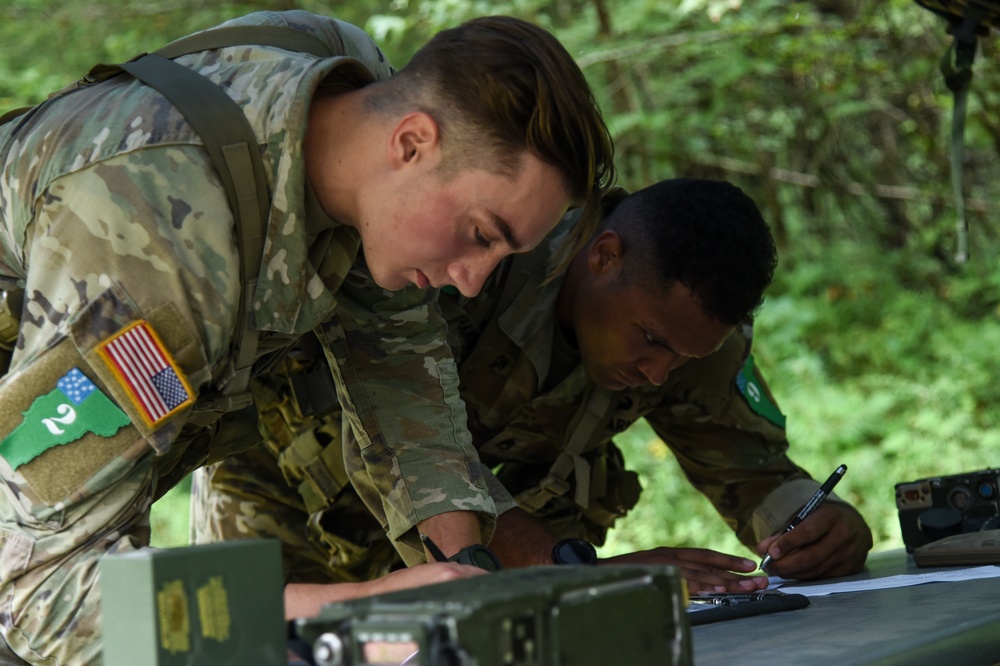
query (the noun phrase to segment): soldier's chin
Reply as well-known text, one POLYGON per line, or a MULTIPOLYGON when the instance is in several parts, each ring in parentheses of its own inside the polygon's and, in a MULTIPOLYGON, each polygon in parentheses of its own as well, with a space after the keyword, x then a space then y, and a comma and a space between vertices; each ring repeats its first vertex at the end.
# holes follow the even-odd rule
POLYGON ((369 273, 372 279, 378 287, 386 290, 395 291, 405 288, 413 283, 406 278, 388 271, 372 270, 369 266, 369 273))
POLYGON ((588 375, 595 384, 601 388, 606 390, 617 391, 628 388, 627 384, 622 379, 616 375, 612 375, 604 374, 599 377, 595 377, 593 373, 588 373, 588 375))

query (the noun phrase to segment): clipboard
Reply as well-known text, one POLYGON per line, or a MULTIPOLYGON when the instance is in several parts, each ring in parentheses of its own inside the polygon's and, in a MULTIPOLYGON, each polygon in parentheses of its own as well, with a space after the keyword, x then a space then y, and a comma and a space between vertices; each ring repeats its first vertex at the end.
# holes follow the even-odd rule
POLYGON ((776 591, 744 594, 717 594, 692 596, 687 615, 691 626, 695 626, 746 617, 807 608, 810 603, 808 597, 800 594, 789 594, 776 591))

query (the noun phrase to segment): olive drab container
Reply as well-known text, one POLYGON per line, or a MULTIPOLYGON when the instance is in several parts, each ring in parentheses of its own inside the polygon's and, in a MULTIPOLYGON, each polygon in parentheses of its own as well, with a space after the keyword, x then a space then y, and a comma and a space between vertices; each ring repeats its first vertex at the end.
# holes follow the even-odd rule
POLYGON ((179 548, 157 549, 149 548, 121 554, 103 556, 100 561, 101 610, 105 666, 213 666, 287 663, 283 597, 283 580, 280 544, 274 540, 246 540, 179 548))
POLYGON ((324 607, 318 617, 296 621, 295 633, 311 650, 315 666, 348 666, 375 664, 435 666, 605 666, 615 664, 687 665, 692 663, 691 635, 686 613, 686 585, 674 567, 624 566, 565 566, 553 565, 509 570, 324 607))

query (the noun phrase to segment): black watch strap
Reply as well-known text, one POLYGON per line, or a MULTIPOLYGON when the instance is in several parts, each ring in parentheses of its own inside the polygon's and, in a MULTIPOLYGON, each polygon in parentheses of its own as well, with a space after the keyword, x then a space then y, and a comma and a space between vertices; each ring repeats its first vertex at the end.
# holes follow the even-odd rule
POLYGON ((492 572, 499 571, 503 569, 502 565, 496 555, 486 546, 479 544, 473 544, 462 549, 452 557, 448 558, 449 561, 465 565, 474 566, 492 572))
POLYGON ((552 549, 552 561, 557 564, 578 565, 589 565, 596 564, 597 560, 596 548, 588 542, 581 539, 570 538, 559 541, 552 549))

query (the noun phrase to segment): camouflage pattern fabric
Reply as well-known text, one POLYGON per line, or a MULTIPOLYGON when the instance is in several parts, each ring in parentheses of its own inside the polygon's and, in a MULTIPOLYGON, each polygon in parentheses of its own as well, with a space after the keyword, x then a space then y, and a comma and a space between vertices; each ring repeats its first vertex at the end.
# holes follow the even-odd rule
MULTIPOLYGON (((33 664, 88 664, 100 661, 98 557, 149 545, 148 507, 185 473, 258 441, 253 408, 230 414, 209 428, 199 425, 191 408, 201 392, 218 386, 230 347, 240 286, 233 220, 226 196, 198 136, 158 93, 125 76, 64 93, 0 129, 0 275, 25 287, 23 318, 10 369, 0 384, 0 633, 15 652, 33 664)), ((352 268, 359 246, 357 234, 325 216, 308 194, 301 151, 309 102, 320 84, 353 87, 390 76, 392 70, 370 38, 353 26, 300 11, 252 14, 235 23, 289 25, 344 47, 346 57, 322 59, 265 47, 235 47, 183 56, 177 60, 221 85, 244 111, 260 142, 272 200, 253 318, 261 334, 255 373, 266 373, 293 340, 322 324, 321 338, 337 347, 330 357, 347 417, 370 448, 396 433, 381 433, 373 415, 387 404, 387 422, 396 421, 398 394, 378 388, 388 377, 364 369, 373 360, 408 388, 405 406, 422 415, 420 436, 450 450, 461 478, 468 479, 463 455, 473 454, 455 381, 441 380, 454 365, 433 293, 414 289, 391 294, 375 287, 361 263, 352 268)), ((493 511, 487 488, 463 482, 486 512, 493 511)))
POLYGON ((329 389, 322 376, 329 373, 316 337, 308 334, 300 342, 297 349, 290 352, 271 376, 253 379, 250 387, 259 406, 259 429, 268 434, 263 444, 193 474, 192 496, 197 510, 192 511, 192 534, 215 534, 219 541, 267 536, 281 540, 287 582, 351 582, 376 578, 404 565, 379 524, 353 491, 342 463, 343 423, 336 393, 322 394, 329 389), (228 488, 231 492, 214 492, 214 488, 228 488), (234 520, 218 520, 225 515, 234 520))
MULTIPOLYGON (((692 361, 672 372, 665 384, 616 393, 615 407, 602 432, 581 454, 590 471, 583 503, 577 500, 578 479, 571 475, 564 490, 540 506, 520 505, 545 521, 557 535, 581 537, 603 545, 608 529, 637 503, 641 489, 636 475, 628 469, 612 438, 643 417, 671 449, 693 486, 708 498, 744 544, 751 547, 778 527, 819 488, 809 475, 788 458, 783 416, 776 409, 764 417, 761 403, 774 403, 763 377, 748 367, 753 328, 740 326, 717 353, 692 361)), ((498 506, 508 506, 508 492, 518 498, 530 497, 565 447, 567 435, 583 399, 593 387, 575 353, 560 346, 554 306, 563 276, 546 282, 544 270, 525 283, 507 308, 497 311, 512 259, 508 259, 487 281, 479 295, 472 299, 442 294, 440 304, 449 324, 450 340, 458 358, 462 396, 467 406, 469 427, 483 466, 496 469, 489 482, 500 481, 505 489, 497 491, 498 506), (484 334, 495 320, 504 334, 498 338, 484 334)), ((262 423, 269 448, 247 452, 218 464, 211 476, 199 470, 192 512, 200 517, 191 537, 198 542, 266 536, 302 544, 301 524, 311 523, 344 538, 337 513, 352 502, 366 504, 384 528, 388 523, 377 489, 363 477, 349 476, 354 488, 339 485, 326 503, 303 514, 299 489, 282 481, 274 469, 280 464, 288 478, 300 464, 283 452, 282 435, 262 423), (279 525, 297 526, 294 537, 279 525)), ((297 437, 311 438, 321 430, 340 432, 337 413, 304 416, 296 406, 289 386, 276 390, 289 407, 283 426, 297 437)), ((332 552, 310 531, 307 557, 313 562, 330 561, 325 573, 310 569, 310 583, 342 580, 332 552)), ((540 247, 542 267, 562 237, 558 228, 550 245, 540 247)), ((344 446, 345 468, 358 467, 356 448, 344 446)), ((390 560, 371 561, 372 570, 394 566, 390 560)), ((402 550, 406 562, 417 561, 418 555, 402 550)), ((398 479, 398 492, 404 492, 408 479, 398 479)), ((322 465, 319 454, 310 457, 311 464, 322 465)))

